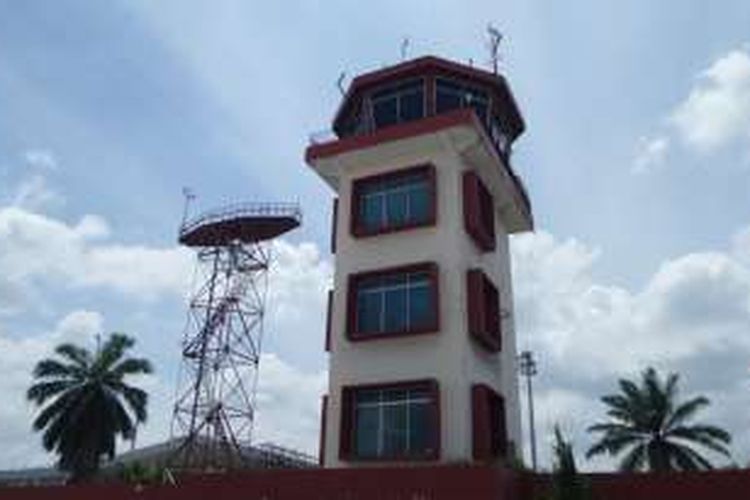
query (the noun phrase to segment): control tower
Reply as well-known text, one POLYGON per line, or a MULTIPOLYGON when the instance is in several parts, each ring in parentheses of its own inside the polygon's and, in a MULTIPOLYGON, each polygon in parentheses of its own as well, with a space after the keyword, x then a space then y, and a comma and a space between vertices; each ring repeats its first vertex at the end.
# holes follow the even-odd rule
POLYGON ((414 463, 502 463, 521 453, 521 427, 516 364, 516 349, 508 235, 533 230, 531 205, 523 183, 511 164, 513 144, 526 127, 506 79, 502 75, 435 57, 423 57, 354 77, 333 121, 336 139, 309 145, 305 160, 335 193, 333 235, 335 251, 334 289, 330 295, 328 330, 329 390, 323 402, 322 461, 325 467, 349 467, 414 463))

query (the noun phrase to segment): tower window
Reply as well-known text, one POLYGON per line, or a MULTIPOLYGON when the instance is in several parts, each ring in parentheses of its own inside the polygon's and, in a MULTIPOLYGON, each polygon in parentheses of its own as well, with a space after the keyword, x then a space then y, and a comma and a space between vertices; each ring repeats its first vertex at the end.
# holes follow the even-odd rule
POLYGON ((375 128, 381 128, 398 123, 421 119, 424 115, 424 85, 422 79, 408 81, 373 92, 370 99, 372 107, 375 128))
POLYGON ((353 340, 381 338, 392 335, 404 335, 436 332, 438 328, 438 315, 437 266, 433 263, 426 263, 380 271, 373 271, 352 275, 349 282, 348 337, 353 340))
POLYGON ((494 204, 492 196, 484 184, 474 171, 466 171, 463 176, 463 201, 465 229, 480 249, 484 252, 495 251, 495 231, 494 204))
POLYGON ((467 303, 468 329, 471 336, 475 339, 486 349, 492 352, 498 352, 501 348, 501 316, 498 290, 485 274, 480 269, 472 269, 467 272, 467 303))
POLYGON ((472 405, 472 426, 473 456, 475 460, 488 461, 508 455, 508 444, 504 398, 489 387, 483 384, 474 384, 471 391, 472 405))
POLYGON ((442 78, 436 78, 436 112, 441 113, 459 108, 473 108, 482 123, 487 123, 489 103, 489 98, 486 91, 455 81, 442 78))
POLYGON ((386 173, 355 180, 353 184, 352 209, 352 235, 360 237, 434 224, 436 216, 435 197, 435 169, 431 164, 386 173))
POLYGON ((436 380, 426 380, 425 381, 403 382, 384 385, 356 386, 344 387, 342 395, 341 455, 343 459, 353 460, 436 459, 439 453, 439 393, 436 380))

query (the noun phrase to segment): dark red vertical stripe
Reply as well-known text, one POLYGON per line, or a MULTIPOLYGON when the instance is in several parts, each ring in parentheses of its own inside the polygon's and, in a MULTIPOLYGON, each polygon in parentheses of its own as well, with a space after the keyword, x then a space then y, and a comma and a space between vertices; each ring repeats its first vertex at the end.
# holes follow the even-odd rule
POLYGON ((488 461, 491 457, 491 437, 489 401, 487 395, 487 388, 482 384, 473 384, 471 390, 472 418, 472 428, 473 458, 478 461, 488 461))
POLYGON ((321 418, 319 442, 319 464, 321 467, 324 466, 327 425, 328 399, 328 395, 323 395, 321 399, 321 418))
POLYGON ((336 245, 337 237, 338 229, 337 231, 338 223, 338 198, 333 198, 332 211, 331 234, 330 247, 331 253, 336 253, 336 245))
POLYGON ((332 325, 333 303, 333 290, 329 290, 327 298, 327 313, 326 320, 325 343, 325 351, 330 353, 331 347, 331 333, 332 325))
POLYGON ((351 388, 343 388, 341 394, 341 400, 340 404, 341 410, 340 426, 339 445, 339 458, 342 460, 348 460, 351 456, 353 451, 354 409, 354 404, 353 400, 354 392, 351 388))

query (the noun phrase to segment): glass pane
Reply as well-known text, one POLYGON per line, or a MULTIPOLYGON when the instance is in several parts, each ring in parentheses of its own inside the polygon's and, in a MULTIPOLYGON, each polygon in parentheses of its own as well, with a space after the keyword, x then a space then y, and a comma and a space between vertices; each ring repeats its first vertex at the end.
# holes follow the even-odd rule
POLYGON ((385 331, 403 331, 407 329, 407 291, 405 287, 390 290, 385 293, 385 331))
POLYGON ((407 404, 394 404, 384 407, 383 452, 385 456, 403 455, 408 451, 407 430, 407 404))
POLYGON ((397 122, 397 101, 395 96, 392 96, 373 102, 373 110, 375 123, 378 128, 393 124, 397 122))
POLYGON ((387 226, 392 227, 402 226, 409 221, 407 215, 408 203, 407 190, 403 188, 398 188, 387 195, 386 200, 387 222, 387 226))
POLYGON ((355 454, 360 457, 374 457, 378 456, 378 415, 379 411, 377 406, 369 407, 357 408, 356 417, 355 446, 355 454))
POLYGON ((409 190, 409 198, 408 202, 409 206, 409 220, 413 223, 420 223, 425 222, 428 220, 430 213, 430 195, 427 183, 425 182, 421 182, 409 190))
POLYGON ((412 403, 409 408, 409 449, 411 454, 419 454, 426 453, 431 446, 430 437, 432 432, 430 414, 430 405, 425 403, 412 403))
POLYGON ((362 226, 367 230, 376 230, 381 226, 383 207, 383 197, 379 195, 365 195, 361 198, 360 205, 360 218, 362 226))
POLYGON ((419 91, 402 94, 400 104, 400 121, 408 121, 422 118, 424 114, 424 105, 423 92, 420 87, 419 91))
POLYGON ((360 290, 357 295, 357 333, 376 333, 382 330, 381 320, 382 308, 382 301, 383 297, 381 293, 368 291, 364 290, 360 290))
POLYGON ((424 281, 410 287, 409 298, 409 305, 410 329, 418 328, 427 326, 433 323, 433 309, 431 289, 428 282, 424 281))
POLYGON ((439 113, 462 107, 461 106, 461 100, 458 94, 445 91, 438 88, 436 94, 436 111, 439 113))

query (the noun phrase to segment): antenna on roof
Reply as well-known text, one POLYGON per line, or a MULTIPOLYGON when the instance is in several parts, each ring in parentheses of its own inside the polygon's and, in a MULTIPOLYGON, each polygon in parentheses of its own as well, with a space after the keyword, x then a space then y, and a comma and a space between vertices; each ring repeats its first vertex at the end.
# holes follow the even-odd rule
POLYGON ((339 76, 336 82, 336 85, 339 91, 342 96, 346 93, 345 92, 343 84, 344 81, 346 76, 346 72, 342 71, 339 76))
POLYGON ((410 38, 406 35, 401 42, 400 51, 401 59, 402 61, 406 60, 408 50, 410 43, 410 38))
POLYGON ((182 222, 181 227, 186 223, 188 215, 190 203, 197 197, 190 187, 182 187, 182 193, 184 198, 184 202, 182 222))
POLYGON ((500 44, 503 38, 503 34, 490 23, 487 27, 487 31, 489 36, 487 46, 490 52, 490 61, 492 65, 493 71, 496 75, 498 72, 498 65, 500 58, 499 52, 500 44))

